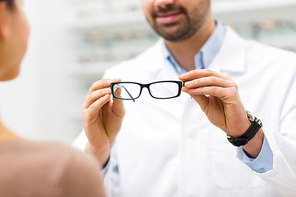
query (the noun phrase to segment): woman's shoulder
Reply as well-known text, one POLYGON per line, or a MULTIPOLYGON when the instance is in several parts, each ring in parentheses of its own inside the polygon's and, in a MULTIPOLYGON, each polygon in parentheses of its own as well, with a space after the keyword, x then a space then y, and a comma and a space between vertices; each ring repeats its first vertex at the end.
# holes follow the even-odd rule
POLYGON ((40 163, 37 165, 48 162, 52 164, 61 163, 65 163, 63 164, 68 165, 75 161, 80 161, 80 159, 87 162, 87 161, 96 162, 92 157, 84 153, 65 144, 56 142, 43 142, 27 141, 24 140, 20 141, 1 142, 0 145, 1 155, 8 158, 9 157, 23 159, 23 161, 28 160, 31 162, 34 161, 40 163))
POLYGON ((0 143, 0 156, 1 162, 0 167, 1 174, 5 174, 0 180, 0 182, 4 182, 5 179, 23 186, 32 192, 38 190, 38 192, 48 192, 56 196, 60 196, 52 192, 59 192, 65 194, 72 194, 69 196, 78 196, 85 193, 86 188, 97 195, 99 193, 104 194, 101 187, 102 183, 100 171, 101 167, 98 161, 91 156, 81 152, 65 144, 60 143, 23 141, 8 142, 0 143), (5 172, 1 170, 6 168, 5 172), (94 182, 90 184, 89 182, 94 182))

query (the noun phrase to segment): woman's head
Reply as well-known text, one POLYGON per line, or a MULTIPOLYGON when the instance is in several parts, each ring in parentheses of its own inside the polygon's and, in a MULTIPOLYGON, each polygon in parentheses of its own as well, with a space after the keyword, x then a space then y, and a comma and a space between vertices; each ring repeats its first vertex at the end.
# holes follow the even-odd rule
POLYGON ((9 80, 15 78, 19 74, 20 66, 22 60, 27 48, 28 39, 29 35, 29 27, 25 16, 22 10, 22 0, 0 0, 0 81, 4 81, 9 80))
POLYGON ((14 5, 14 1, 16 0, 0 0, 1 1, 7 2, 8 7, 11 9, 13 9, 14 5))

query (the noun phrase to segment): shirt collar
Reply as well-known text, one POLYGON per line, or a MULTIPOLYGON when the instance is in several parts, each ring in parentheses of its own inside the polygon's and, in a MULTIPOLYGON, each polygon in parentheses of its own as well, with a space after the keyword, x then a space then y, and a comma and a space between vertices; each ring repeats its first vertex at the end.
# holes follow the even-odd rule
MULTIPOLYGON (((224 26, 219 22, 216 23, 216 27, 215 29, 209 38, 198 53, 196 54, 194 58, 195 62, 195 69, 201 69, 206 68, 210 65, 212 61, 219 51, 223 42, 225 36, 226 30, 225 26, 224 26)), ((162 48, 162 49, 165 60, 170 62, 170 63, 175 69, 178 74, 182 74, 186 72, 183 68, 178 65, 174 58, 169 51, 166 46, 164 41, 163 39, 162 48)))

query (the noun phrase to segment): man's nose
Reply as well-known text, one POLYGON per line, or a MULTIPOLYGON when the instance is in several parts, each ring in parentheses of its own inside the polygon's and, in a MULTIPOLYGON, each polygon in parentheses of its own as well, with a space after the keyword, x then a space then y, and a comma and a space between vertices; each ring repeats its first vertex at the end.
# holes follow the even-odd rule
POLYGON ((165 8, 169 5, 173 4, 175 1, 176 0, 155 0, 154 5, 157 7, 165 8))

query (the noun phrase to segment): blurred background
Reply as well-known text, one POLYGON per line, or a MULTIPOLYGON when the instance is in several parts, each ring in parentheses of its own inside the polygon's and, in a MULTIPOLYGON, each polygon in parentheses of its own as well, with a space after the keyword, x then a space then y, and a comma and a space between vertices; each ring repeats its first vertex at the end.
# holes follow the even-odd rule
MULTIPOLYGON (((28 50, 23 63, 20 76, 15 80, 10 82, 0 83, 0 116, 6 126, 19 135, 27 139, 57 141, 71 143, 83 127, 81 112, 81 106, 91 84, 95 81, 101 79, 105 69, 123 60, 132 58, 154 44, 159 38, 151 29, 147 23, 141 9, 140 0, 24 0, 24 10, 27 16, 31 29, 31 33, 28 50)), ((263 43, 296 52, 296 0, 212 0, 212 8, 215 19, 233 28, 244 38, 256 40, 263 43)))

